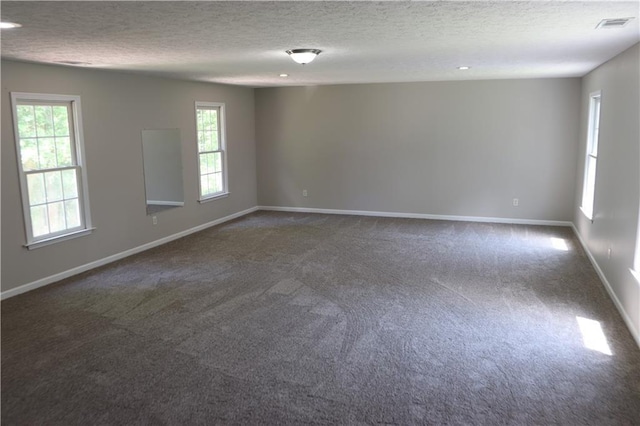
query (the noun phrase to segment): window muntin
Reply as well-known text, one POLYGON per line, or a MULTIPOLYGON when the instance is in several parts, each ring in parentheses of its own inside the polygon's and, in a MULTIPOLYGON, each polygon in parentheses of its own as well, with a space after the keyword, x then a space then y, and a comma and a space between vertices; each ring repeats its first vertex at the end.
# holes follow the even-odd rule
POLYGON ((600 120, 601 96, 601 92, 595 92, 590 95, 589 114, 589 118, 584 177, 582 203, 581 208, 584 213, 589 219, 593 219, 593 213, 595 198, 595 192, 597 164, 600 120))
POLYGON ((196 102, 196 122, 198 155, 199 187, 200 200, 205 200, 227 194, 226 157, 224 123, 224 103, 196 102))
POLYGON ((27 93, 12 93, 12 101, 19 170, 28 248, 39 242, 52 240, 81 232, 90 228, 90 222, 88 208, 88 197, 83 183, 86 179, 82 159, 82 135, 79 124, 80 113, 79 108, 80 98, 75 96, 31 94, 27 93))

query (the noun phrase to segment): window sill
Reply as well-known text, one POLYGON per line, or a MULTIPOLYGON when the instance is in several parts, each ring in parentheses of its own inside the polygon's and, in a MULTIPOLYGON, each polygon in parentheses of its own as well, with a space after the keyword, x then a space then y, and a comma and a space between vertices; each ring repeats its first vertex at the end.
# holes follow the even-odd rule
POLYGON ((593 223, 593 216, 592 214, 588 214, 585 209, 581 206, 580 209, 581 211, 588 220, 592 223, 593 223))
POLYGON ((93 228, 88 228, 62 235, 29 243, 23 246, 31 250, 54 244, 60 242, 72 239, 91 234, 96 228, 92 227, 93 228))
POLYGON ((205 198, 199 199, 198 202, 201 203, 205 203, 216 200, 222 198, 224 198, 230 195, 230 192, 223 192, 225 193, 221 193, 205 198))

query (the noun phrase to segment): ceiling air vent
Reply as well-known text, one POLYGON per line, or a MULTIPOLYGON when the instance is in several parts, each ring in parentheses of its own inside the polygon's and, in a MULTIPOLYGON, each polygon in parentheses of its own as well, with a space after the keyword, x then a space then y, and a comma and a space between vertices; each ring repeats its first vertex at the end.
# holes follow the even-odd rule
POLYGON ((634 18, 632 17, 628 17, 630 18, 621 18, 607 19, 603 19, 596 27, 596 29, 613 28, 619 28, 623 27, 634 18))

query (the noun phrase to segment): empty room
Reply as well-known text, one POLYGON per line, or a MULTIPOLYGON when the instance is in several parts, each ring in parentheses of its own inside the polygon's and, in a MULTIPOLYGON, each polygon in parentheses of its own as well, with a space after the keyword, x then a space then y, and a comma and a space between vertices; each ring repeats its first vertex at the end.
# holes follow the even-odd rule
POLYGON ((1 2, 1 420, 3 425, 261 424, 628 425, 640 423, 640 1, 401 1, 379 2, 5 1, 1 2))

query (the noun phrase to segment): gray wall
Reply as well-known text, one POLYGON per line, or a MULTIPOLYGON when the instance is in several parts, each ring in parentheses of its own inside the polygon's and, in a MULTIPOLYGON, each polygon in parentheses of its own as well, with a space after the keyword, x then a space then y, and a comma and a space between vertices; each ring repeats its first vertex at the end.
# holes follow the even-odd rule
POLYGON ((450 215, 569 221, 573 218, 580 91, 580 79, 539 79, 525 80, 376 84, 256 89, 256 123, 258 170, 258 201, 260 205, 450 215), (520 207, 512 207, 512 198, 519 198, 520 207), (302 189, 308 189, 308 197, 302 197, 302 189))
POLYGON ((246 209, 256 205, 254 89, 155 78, 130 74, 2 61, 2 169, 2 291, 8 290, 141 245, 246 209), (29 251, 23 247, 25 236, 19 188, 15 146, 10 107, 10 91, 81 95, 88 178, 93 224, 97 229, 90 235, 29 251), (185 206, 160 213, 156 227, 146 215, 141 135, 142 129, 155 129, 176 128, 181 129, 184 172, 185 206), (195 125, 195 100, 226 103, 229 181, 230 196, 208 203, 198 204, 197 163, 195 125))
POLYGON ((574 223, 598 265, 608 281, 635 329, 636 337, 640 343, 640 285, 629 270, 633 265, 638 223, 638 208, 640 204, 640 88, 640 44, 636 45, 596 69, 583 78, 581 106, 577 177, 575 213, 574 223), (600 130, 593 223, 580 211, 588 121, 589 94, 597 90, 602 90, 600 130), (609 247, 613 251, 610 260, 607 254, 609 247))

